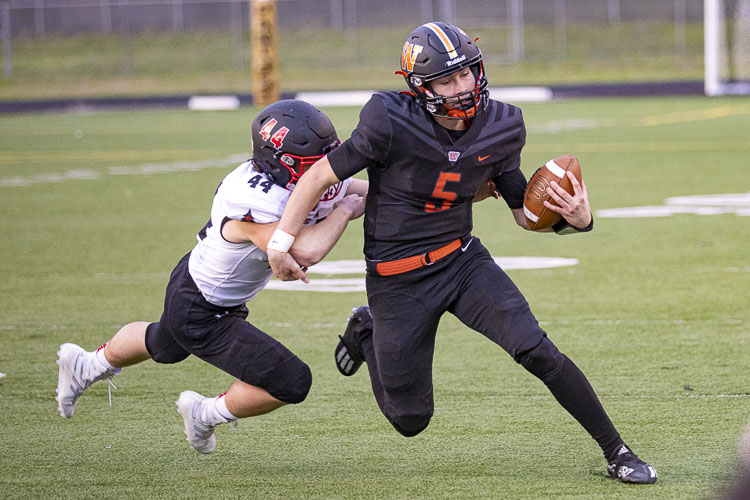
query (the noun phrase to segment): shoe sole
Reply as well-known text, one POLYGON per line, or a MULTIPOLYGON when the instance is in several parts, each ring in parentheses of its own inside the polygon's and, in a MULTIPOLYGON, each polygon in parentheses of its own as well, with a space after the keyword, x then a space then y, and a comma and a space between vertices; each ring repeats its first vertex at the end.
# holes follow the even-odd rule
POLYGON ((363 361, 358 361, 352 358, 349 352, 349 350, 340 338, 340 340, 335 351, 335 358, 338 371, 344 376, 351 376, 355 374, 363 363, 363 361))
POLYGON ((656 470, 652 466, 648 465, 649 477, 646 478, 640 475, 641 474, 634 476, 630 475, 624 476, 620 476, 615 473, 608 471, 608 477, 612 479, 617 479, 624 483, 631 484, 653 484, 657 481, 658 477, 656 470))
POLYGON ((336 365, 339 372, 344 376, 351 376, 356 373, 364 361, 357 356, 351 355, 350 350, 343 341, 343 337, 345 336, 358 325, 362 324, 366 321, 373 322, 369 313, 369 307, 365 306, 361 306, 354 309, 352 314, 348 320, 347 327, 343 336, 339 336, 339 342, 336 347, 334 352, 336 365), (368 314, 363 318, 363 310, 367 310, 368 314))
POLYGON ((658 478, 657 474, 654 468, 648 465, 650 476, 647 478, 637 478, 629 476, 619 477, 620 481, 630 484, 652 484, 656 482, 658 478))

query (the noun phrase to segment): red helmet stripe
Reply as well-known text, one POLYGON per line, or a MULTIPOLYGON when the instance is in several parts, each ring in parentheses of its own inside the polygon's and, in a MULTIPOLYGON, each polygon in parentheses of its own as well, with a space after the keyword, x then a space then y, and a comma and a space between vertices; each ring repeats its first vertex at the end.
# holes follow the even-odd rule
POLYGON ((458 57, 456 49, 450 39, 447 35, 444 30, 434 23, 427 23, 422 25, 433 31, 443 44, 451 59, 458 57))

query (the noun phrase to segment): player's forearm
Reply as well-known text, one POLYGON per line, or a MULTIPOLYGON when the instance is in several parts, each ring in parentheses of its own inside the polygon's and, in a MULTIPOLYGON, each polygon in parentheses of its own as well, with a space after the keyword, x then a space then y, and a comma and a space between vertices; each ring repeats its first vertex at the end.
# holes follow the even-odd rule
POLYGON ((331 251, 343 233, 352 217, 352 211, 343 206, 339 206, 323 221, 317 224, 303 227, 289 251, 291 255, 300 266, 308 267, 318 263, 331 251))
POLYGON ((309 280, 294 258, 288 252, 295 241, 295 235, 299 234, 306 217, 321 197, 326 188, 338 181, 326 157, 320 160, 306 173, 301 178, 289 199, 282 217, 276 230, 272 236, 267 248, 268 259, 275 276, 283 280, 291 280, 300 279, 307 283, 309 280))
MULTIPOLYGON (((526 217, 522 208, 518 209, 512 209, 512 213, 517 224, 517 225, 526 230, 531 231, 526 221, 526 217)), ((550 227, 539 230, 534 231, 536 232, 551 232, 554 230, 550 227)))
POLYGON ((277 229, 292 235, 298 235, 307 216, 317 203, 328 187, 339 181, 334 174, 326 157, 320 160, 307 172, 300 178, 288 201, 277 229))
POLYGON ((353 178, 351 184, 347 190, 347 194, 357 194, 364 197, 367 193, 369 188, 369 181, 353 178))

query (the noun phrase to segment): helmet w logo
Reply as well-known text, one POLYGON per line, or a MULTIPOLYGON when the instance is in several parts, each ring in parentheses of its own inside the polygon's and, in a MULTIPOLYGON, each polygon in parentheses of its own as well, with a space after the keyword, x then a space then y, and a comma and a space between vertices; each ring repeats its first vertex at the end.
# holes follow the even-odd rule
POLYGON ((417 58, 419 54, 423 51, 424 47, 420 45, 411 44, 407 41, 404 46, 402 51, 401 66, 403 71, 412 72, 417 58))

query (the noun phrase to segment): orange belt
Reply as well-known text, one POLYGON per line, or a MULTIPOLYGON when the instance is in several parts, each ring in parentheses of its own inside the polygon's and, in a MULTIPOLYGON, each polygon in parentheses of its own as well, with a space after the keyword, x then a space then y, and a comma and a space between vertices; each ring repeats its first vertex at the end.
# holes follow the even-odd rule
POLYGON ((442 247, 424 254, 414 256, 387 262, 380 262, 376 264, 376 270, 379 275, 384 276, 389 276, 403 273, 426 266, 428 266, 445 257, 461 247, 462 240, 459 238, 442 247))

